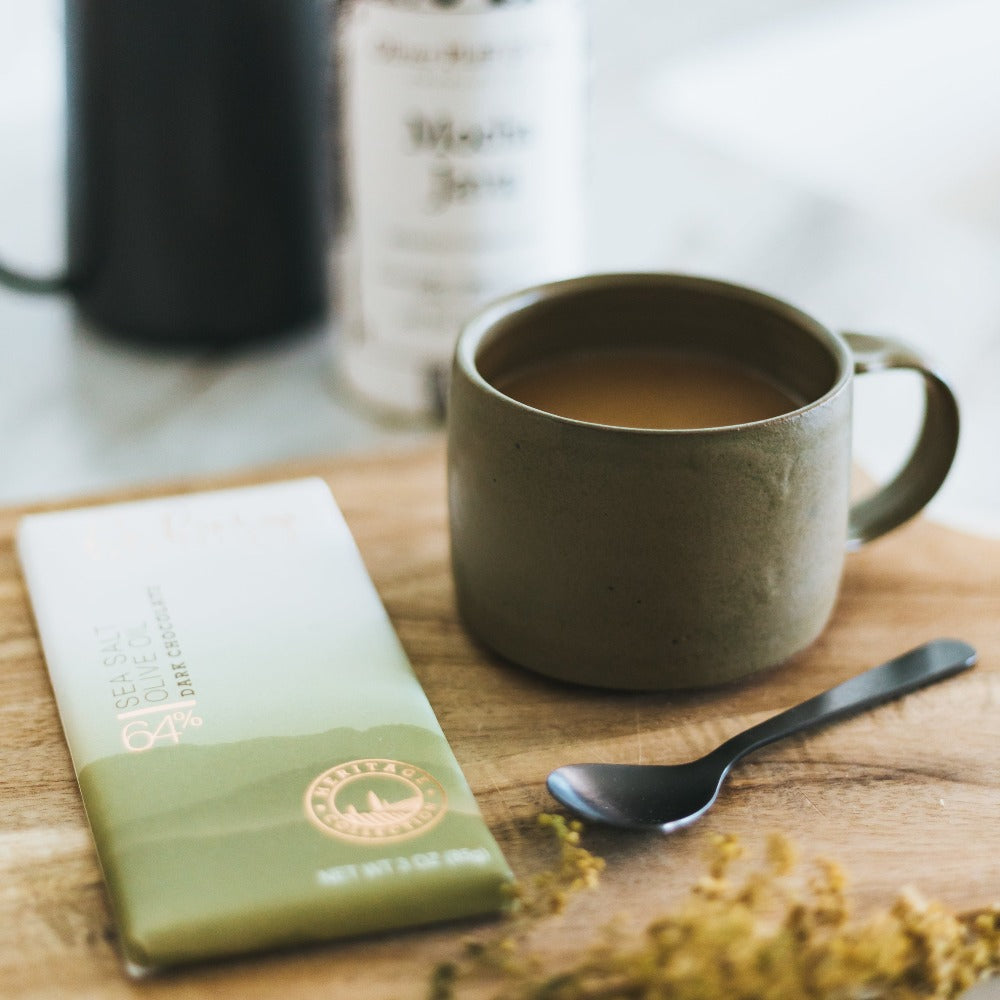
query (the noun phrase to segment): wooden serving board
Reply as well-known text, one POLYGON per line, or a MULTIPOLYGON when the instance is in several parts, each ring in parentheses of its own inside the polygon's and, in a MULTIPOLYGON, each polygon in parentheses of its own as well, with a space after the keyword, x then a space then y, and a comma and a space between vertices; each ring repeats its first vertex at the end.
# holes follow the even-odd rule
MULTIPOLYGON (((519 877, 550 867, 554 852, 534 817, 554 807, 544 787, 545 775, 558 764, 584 760, 671 762, 695 757, 738 730, 939 634, 963 638, 978 648, 982 660, 974 670, 864 715, 766 749, 737 767, 711 813, 693 828, 670 837, 593 829, 585 843, 608 861, 600 889, 577 897, 570 911, 538 934, 539 949, 566 956, 614 914, 626 910, 637 925, 668 909, 701 874, 707 838, 714 832, 736 833, 753 850, 774 830, 788 832, 806 857, 825 856, 839 860, 849 873, 858 910, 886 906, 907 883, 959 910, 1000 899, 1000 545, 917 521, 849 558, 836 617, 818 643, 796 660, 750 682, 718 690, 679 695, 614 694, 555 684, 500 661, 472 641, 457 620, 449 575, 443 444, 414 451, 263 470, 257 475, 178 484, 87 501, 122 499, 315 474, 326 477, 346 516, 385 604, 489 822, 519 877)), ((428 929, 195 968, 139 985, 125 979, 114 946, 114 931, 12 545, 19 509, 0 512, 0 993, 6 997, 310 997, 323 996, 422 997, 434 962, 454 956, 475 924, 428 929)))

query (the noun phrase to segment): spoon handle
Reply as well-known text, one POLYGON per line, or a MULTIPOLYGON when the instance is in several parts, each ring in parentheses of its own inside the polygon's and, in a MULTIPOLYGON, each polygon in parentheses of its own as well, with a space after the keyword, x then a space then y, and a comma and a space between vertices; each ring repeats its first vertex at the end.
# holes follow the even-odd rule
POLYGON ((767 744, 814 726, 840 718, 914 691, 923 686, 949 677, 973 666, 977 658, 976 651, 967 643, 952 639, 936 639, 846 681, 735 736, 719 747, 711 755, 727 758, 733 763, 745 755, 767 744))

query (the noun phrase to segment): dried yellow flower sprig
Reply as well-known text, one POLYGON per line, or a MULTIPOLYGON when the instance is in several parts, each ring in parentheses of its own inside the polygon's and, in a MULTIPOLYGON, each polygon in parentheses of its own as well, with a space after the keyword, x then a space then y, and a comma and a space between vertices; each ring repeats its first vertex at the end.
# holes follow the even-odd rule
POLYGON ((554 869, 538 874, 529 884, 515 883, 513 895, 516 902, 514 910, 517 915, 539 917, 563 912, 570 897, 580 890, 594 888, 598 885, 600 873, 604 870, 605 862, 581 846, 582 824, 578 821, 568 821, 562 815, 542 813, 538 818, 539 826, 551 832, 559 851, 558 865, 554 869))
MULTIPOLYGON (((771 837, 763 865, 736 878, 732 871, 745 852, 734 837, 716 837, 711 841, 707 872, 677 911, 650 922, 642 936, 629 942, 606 936, 589 946, 571 966, 554 974, 524 948, 526 934, 506 936, 494 947, 479 945, 470 954, 506 977, 506 1000, 884 1000, 948 1000, 986 975, 1000 973, 1000 906, 962 918, 908 889, 891 908, 860 923, 851 923, 844 873, 834 862, 818 861, 810 878, 801 878, 792 844, 785 837, 771 837)), ((562 844, 559 869, 535 881, 519 920, 537 919, 562 908, 568 891, 595 885, 602 863, 579 845, 579 828, 556 817, 545 820, 562 844)), ((453 996, 453 977, 439 998, 453 996)))
POLYGON ((527 882, 516 882, 508 889, 511 900, 503 933, 488 940, 470 939, 465 942, 464 954, 459 961, 438 964, 431 976, 430 1000, 452 1000, 459 980, 477 972, 497 973, 515 982, 527 982, 538 973, 538 960, 524 950, 523 939, 544 918, 563 912, 571 896, 579 891, 596 887, 606 862, 580 845, 582 824, 557 814, 539 814, 538 825, 552 835, 558 851, 558 858, 554 867, 544 871, 527 882))

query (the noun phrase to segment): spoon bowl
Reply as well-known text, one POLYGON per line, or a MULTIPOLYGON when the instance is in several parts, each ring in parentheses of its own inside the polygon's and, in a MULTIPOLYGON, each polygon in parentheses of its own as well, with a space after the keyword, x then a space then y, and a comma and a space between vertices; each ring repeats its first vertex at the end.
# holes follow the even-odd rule
POLYGON ((740 758, 778 739, 875 706, 972 667, 976 661, 976 651, 966 643, 952 639, 937 639, 910 651, 779 714, 735 736, 698 760, 674 765, 637 765, 598 763, 565 765, 551 772, 546 785, 553 797, 585 820, 619 827, 673 832, 694 823, 712 806, 729 771, 740 758))
POLYGON ((552 795, 582 818, 595 822, 636 829, 656 828, 667 834, 690 825, 702 816, 713 804, 729 770, 725 761, 712 760, 710 756, 693 761, 674 765, 579 764, 561 767, 550 774, 547 785, 552 795), (665 788, 670 790, 669 796, 664 795, 665 788))

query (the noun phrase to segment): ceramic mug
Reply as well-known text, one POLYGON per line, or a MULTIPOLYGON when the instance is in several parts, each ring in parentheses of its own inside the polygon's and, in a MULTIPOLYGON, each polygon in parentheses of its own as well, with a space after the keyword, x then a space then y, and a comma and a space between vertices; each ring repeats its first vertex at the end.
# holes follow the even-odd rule
POLYGON ((228 348, 298 330, 321 319, 326 309, 326 209, 329 199, 325 139, 327 4, 314 0, 65 0, 66 96, 67 260, 64 272, 47 278, 24 275, 0 261, 0 283, 28 292, 65 292, 72 296, 80 316, 94 329, 127 341, 169 348, 228 348))
POLYGON ((889 338, 834 333, 790 305, 753 290, 703 278, 664 274, 595 275, 523 290, 486 307, 461 333, 453 363, 448 416, 448 481, 452 563, 459 613, 472 632, 506 659, 557 679, 619 689, 679 689, 724 683, 781 663, 808 646, 823 630, 835 604, 845 553, 889 531, 922 510, 944 481, 957 447, 959 420, 954 393, 917 352, 889 338), (517 401, 495 386, 511 373, 574 351, 626 348, 705 353, 759 371, 803 402, 787 412, 763 420, 692 430, 627 428, 563 417, 517 401), (852 385, 855 376, 895 368, 911 369, 923 377, 926 404, 921 434, 908 461, 893 480, 864 501, 851 504, 852 385))

